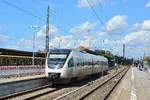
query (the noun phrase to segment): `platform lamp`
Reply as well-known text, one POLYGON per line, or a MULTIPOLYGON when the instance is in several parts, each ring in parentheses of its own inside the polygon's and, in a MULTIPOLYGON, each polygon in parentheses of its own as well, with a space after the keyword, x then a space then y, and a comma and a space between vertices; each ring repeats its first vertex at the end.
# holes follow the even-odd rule
MULTIPOLYGON (((35 43, 37 32, 35 32, 33 36, 33 50, 32 61, 32 65, 35 65, 35 61, 34 63, 35 59, 35 50, 34 52, 35 48, 35 43)), ((33 29, 36 29, 34 30, 41 28, 41 27, 33 25, 29 26, 33 29)))

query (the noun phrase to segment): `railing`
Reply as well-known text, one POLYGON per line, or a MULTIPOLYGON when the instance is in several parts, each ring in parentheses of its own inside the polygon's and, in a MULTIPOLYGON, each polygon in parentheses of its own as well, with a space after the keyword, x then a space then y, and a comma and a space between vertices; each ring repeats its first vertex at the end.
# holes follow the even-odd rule
POLYGON ((13 77, 17 78, 29 76, 42 75, 44 74, 45 70, 44 71, 45 66, 43 65, 22 65, 18 66, 0 66, 0 79, 11 78, 15 78, 13 77))

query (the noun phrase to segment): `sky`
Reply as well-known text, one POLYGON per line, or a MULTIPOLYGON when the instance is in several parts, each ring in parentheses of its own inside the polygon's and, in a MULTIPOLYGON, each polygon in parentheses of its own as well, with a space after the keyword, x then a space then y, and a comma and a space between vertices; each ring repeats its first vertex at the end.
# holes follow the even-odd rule
POLYGON ((93 50, 98 49, 108 50, 114 53, 114 54, 122 56, 123 43, 126 47, 126 57, 140 57, 144 55, 150 56, 150 0, 89 0, 0 0, 0 48, 5 48, 21 50, 29 51, 33 51, 33 36, 35 35, 36 39, 35 40, 35 51, 44 50, 45 48, 45 34, 46 14, 47 6, 50 5, 50 13, 49 11, 50 16, 49 21, 50 19, 50 30, 49 34, 50 38, 50 48, 75 48, 79 46, 83 46, 88 47, 93 50), (31 25, 38 26, 37 28, 31 28, 31 25))

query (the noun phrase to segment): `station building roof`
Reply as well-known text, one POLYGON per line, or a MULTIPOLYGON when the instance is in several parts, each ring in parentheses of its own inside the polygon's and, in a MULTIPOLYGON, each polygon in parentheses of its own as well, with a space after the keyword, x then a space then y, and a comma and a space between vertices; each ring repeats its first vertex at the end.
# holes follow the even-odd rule
POLYGON ((150 59, 150 56, 146 57, 143 58, 145 59, 150 59))
MULTIPOLYGON (((33 52, 25 51, 18 50, 12 49, 10 49, 0 48, 0 55, 9 55, 22 56, 32 56, 33 54, 33 52)), ((38 57, 45 57, 45 53, 37 52, 35 52, 35 56, 38 57)))

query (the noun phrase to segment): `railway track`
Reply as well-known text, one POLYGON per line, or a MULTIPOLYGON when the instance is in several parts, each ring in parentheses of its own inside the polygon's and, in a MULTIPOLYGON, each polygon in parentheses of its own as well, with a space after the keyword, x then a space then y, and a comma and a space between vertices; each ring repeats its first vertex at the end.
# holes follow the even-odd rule
POLYGON ((128 68, 124 69, 119 70, 117 73, 110 74, 105 76, 104 77, 94 81, 82 86, 83 87, 77 88, 77 89, 67 93, 56 98, 53 100, 106 100, 109 95, 115 87, 123 77, 126 73, 128 70, 128 68))
MULTIPOLYGON (((103 91, 102 92, 106 94, 102 96, 100 97, 104 99, 105 99, 112 90, 115 86, 113 85, 111 88, 111 90, 109 89, 109 93, 108 92, 108 90, 103 89, 104 87, 108 87, 105 89, 108 89, 111 83, 115 83, 116 86, 116 84, 123 76, 127 70, 121 70, 116 73, 114 72, 107 75, 102 78, 99 78, 90 80, 90 79, 88 80, 73 84, 65 85, 64 87, 64 85, 53 87, 50 85, 46 85, 35 89, 29 90, 22 92, 18 93, 3 97, 0 98, 0 100, 6 100, 4 99, 15 100, 48 100, 80 100, 84 100, 82 99, 89 100, 93 99, 95 100, 97 100, 92 97, 96 97, 98 96, 94 96, 95 91, 102 90, 103 90, 107 91, 107 93, 106 93, 103 91), (115 82, 111 81, 114 80, 115 80, 115 82), (107 82, 107 86, 106 84, 107 82)), ((98 100, 103 100, 101 99, 96 99, 98 100)))
POLYGON ((85 94, 78 99, 80 100, 92 100, 90 99, 99 100, 106 100, 112 91, 119 82, 123 77, 125 75, 126 71, 122 71, 118 73, 109 79, 105 81, 103 81, 105 82, 99 85, 95 88, 85 94), (102 94, 99 94, 100 93, 102 94), (97 95, 98 94, 100 95, 97 95))
POLYGON ((5 99, 10 100, 29 100, 42 96, 56 91, 62 89, 61 87, 59 88, 52 88, 51 85, 47 85, 33 89, 28 90, 21 92, 12 94, 2 97, 0 97, 0 100, 7 100, 5 99))

